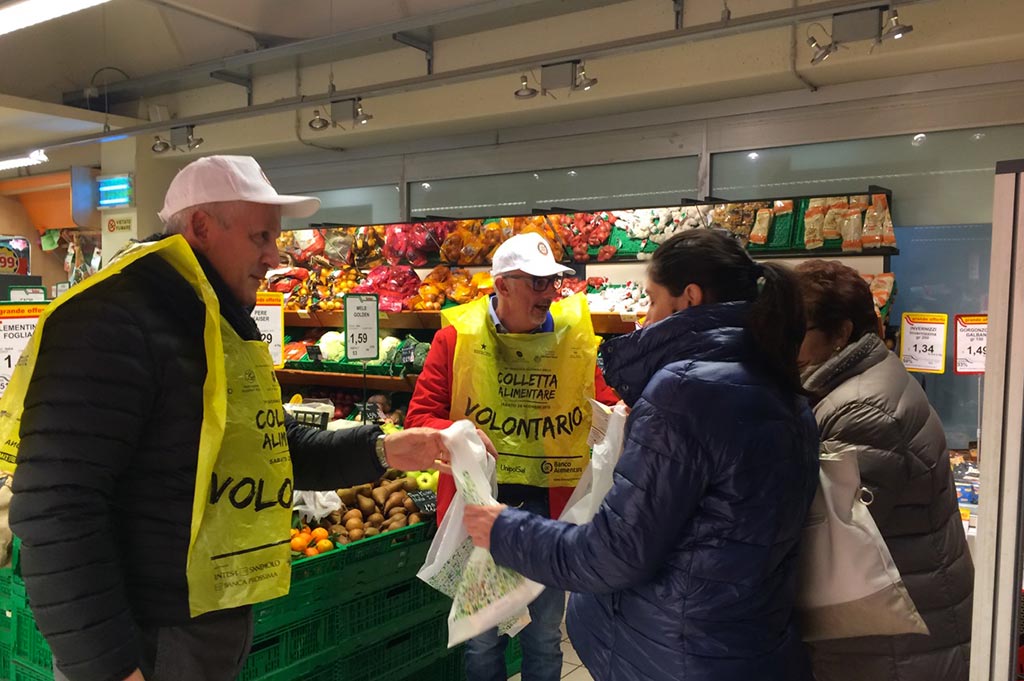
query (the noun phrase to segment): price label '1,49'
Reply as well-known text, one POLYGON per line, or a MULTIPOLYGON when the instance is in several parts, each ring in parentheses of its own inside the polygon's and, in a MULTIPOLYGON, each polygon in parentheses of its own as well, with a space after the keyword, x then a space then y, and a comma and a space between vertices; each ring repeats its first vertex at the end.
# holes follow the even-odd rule
POLYGON ((985 364, 987 353, 987 315, 955 315, 955 374, 983 374, 985 370, 985 364))
POLYGON ((36 327, 39 318, 46 306, 39 304, 2 304, 0 308, 0 395, 6 390, 18 360, 24 350, 27 346, 36 327))
POLYGON ((904 313, 902 317, 901 334, 900 357, 908 371, 940 374, 945 372, 946 333, 948 318, 947 314, 927 313, 904 313))

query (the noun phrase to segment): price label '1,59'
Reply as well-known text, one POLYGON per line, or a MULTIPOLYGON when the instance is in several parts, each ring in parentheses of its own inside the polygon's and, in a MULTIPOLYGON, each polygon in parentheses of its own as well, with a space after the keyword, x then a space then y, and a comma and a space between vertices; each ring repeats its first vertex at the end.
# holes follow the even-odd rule
POLYGON ((955 315, 955 374, 983 374, 985 370, 985 365, 987 353, 987 315, 955 315))
POLYGON ((2 304, 0 308, 0 395, 5 391, 9 383, 15 367, 22 353, 27 346, 36 327, 39 317, 45 308, 43 304, 2 304))
POLYGON ((375 360, 379 357, 379 327, 378 310, 379 306, 377 294, 346 294, 344 299, 345 345, 346 361, 375 360))
POLYGON ((927 313, 904 313, 902 317, 901 334, 900 357, 908 371, 940 374, 945 372, 946 333, 948 320, 947 314, 927 313))

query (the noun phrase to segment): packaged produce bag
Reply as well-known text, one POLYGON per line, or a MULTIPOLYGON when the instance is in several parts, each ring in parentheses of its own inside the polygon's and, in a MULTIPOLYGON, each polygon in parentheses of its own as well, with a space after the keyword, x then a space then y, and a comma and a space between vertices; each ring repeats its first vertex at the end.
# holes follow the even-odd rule
POLYGON ((911 598, 885 542, 868 509, 871 502, 870 491, 862 487, 855 448, 844 447, 841 451, 828 451, 827 442, 820 456, 820 484, 804 527, 800 556, 799 591, 796 604, 804 642, 877 635, 928 634, 928 629, 911 598))
POLYGON ((628 408, 622 404, 611 407, 590 399, 592 410, 592 425, 588 443, 592 448, 591 459, 559 519, 563 521, 579 525, 589 522, 593 518, 613 484, 613 473, 622 451, 625 427, 628 416, 628 408))
POLYGON ((454 600, 448 617, 449 631, 448 647, 452 647, 497 626, 500 633, 514 636, 530 622, 527 606, 543 591, 544 587, 507 568, 496 565, 489 551, 474 546, 463 524, 465 504, 497 505, 496 466, 469 421, 461 420, 441 432, 446 446, 451 455, 451 465, 457 493, 431 545, 424 565, 416 576, 454 600))

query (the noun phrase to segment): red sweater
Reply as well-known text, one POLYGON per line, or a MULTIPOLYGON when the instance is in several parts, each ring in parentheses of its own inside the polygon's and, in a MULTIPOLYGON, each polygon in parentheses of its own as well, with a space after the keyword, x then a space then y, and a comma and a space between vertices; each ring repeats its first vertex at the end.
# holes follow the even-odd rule
MULTIPOLYGON (((455 326, 448 326, 437 332, 433 340, 422 371, 419 375, 405 421, 406 427, 428 427, 444 429, 453 424, 450 418, 452 373, 457 337, 455 326)), ((441 474, 438 487, 437 520, 439 525, 456 492, 453 477, 441 474)), ((595 369, 595 400, 612 406, 619 401, 618 395, 605 382, 600 369, 595 369)), ((563 510, 573 491, 572 487, 550 488, 549 495, 551 517, 557 518, 563 510)))

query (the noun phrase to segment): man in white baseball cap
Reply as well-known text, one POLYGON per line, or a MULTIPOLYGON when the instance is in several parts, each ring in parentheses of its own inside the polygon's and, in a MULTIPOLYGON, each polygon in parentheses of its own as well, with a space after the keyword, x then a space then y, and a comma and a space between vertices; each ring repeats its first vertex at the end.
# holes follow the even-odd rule
MULTIPOLYGON (((586 438, 590 425, 590 397, 615 405, 618 396, 608 388, 596 366, 597 343, 584 295, 574 295, 559 301, 563 277, 574 270, 556 261, 550 244, 541 234, 527 232, 508 239, 492 254, 493 295, 443 312, 447 325, 435 335, 406 416, 406 425, 445 428, 455 420, 468 419, 490 436, 500 454, 497 463, 498 501, 551 518, 559 517, 590 457, 586 438)), ((522 681, 556 681, 561 675, 560 625, 564 614, 565 593, 547 588, 529 606, 531 622, 520 634, 523 656, 522 681)), ((506 641, 495 628, 467 641, 465 657, 467 681, 489 681, 505 678, 504 652, 506 641)), ((441 475, 438 492, 438 519, 444 515, 456 492, 452 476, 441 475)))
POLYGON ((385 436, 375 424, 331 432, 309 429, 285 414, 271 356, 250 314, 264 272, 277 264, 281 214, 306 217, 318 210, 318 198, 279 195, 251 157, 215 156, 189 163, 171 183, 161 214, 168 232, 153 242, 136 245, 48 307, 0 403, 3 460, 18 463, 9 523, 22 542, 22 573, 38 625, 54 653, 56 680, 230 681, 238 677, 250 649, 253 627, 250 604, 288 594, 292 490, 336 489, 377 480, 388 467, 421 471, 448 457, 439 433, 430 428, 412 428, 385 436))

